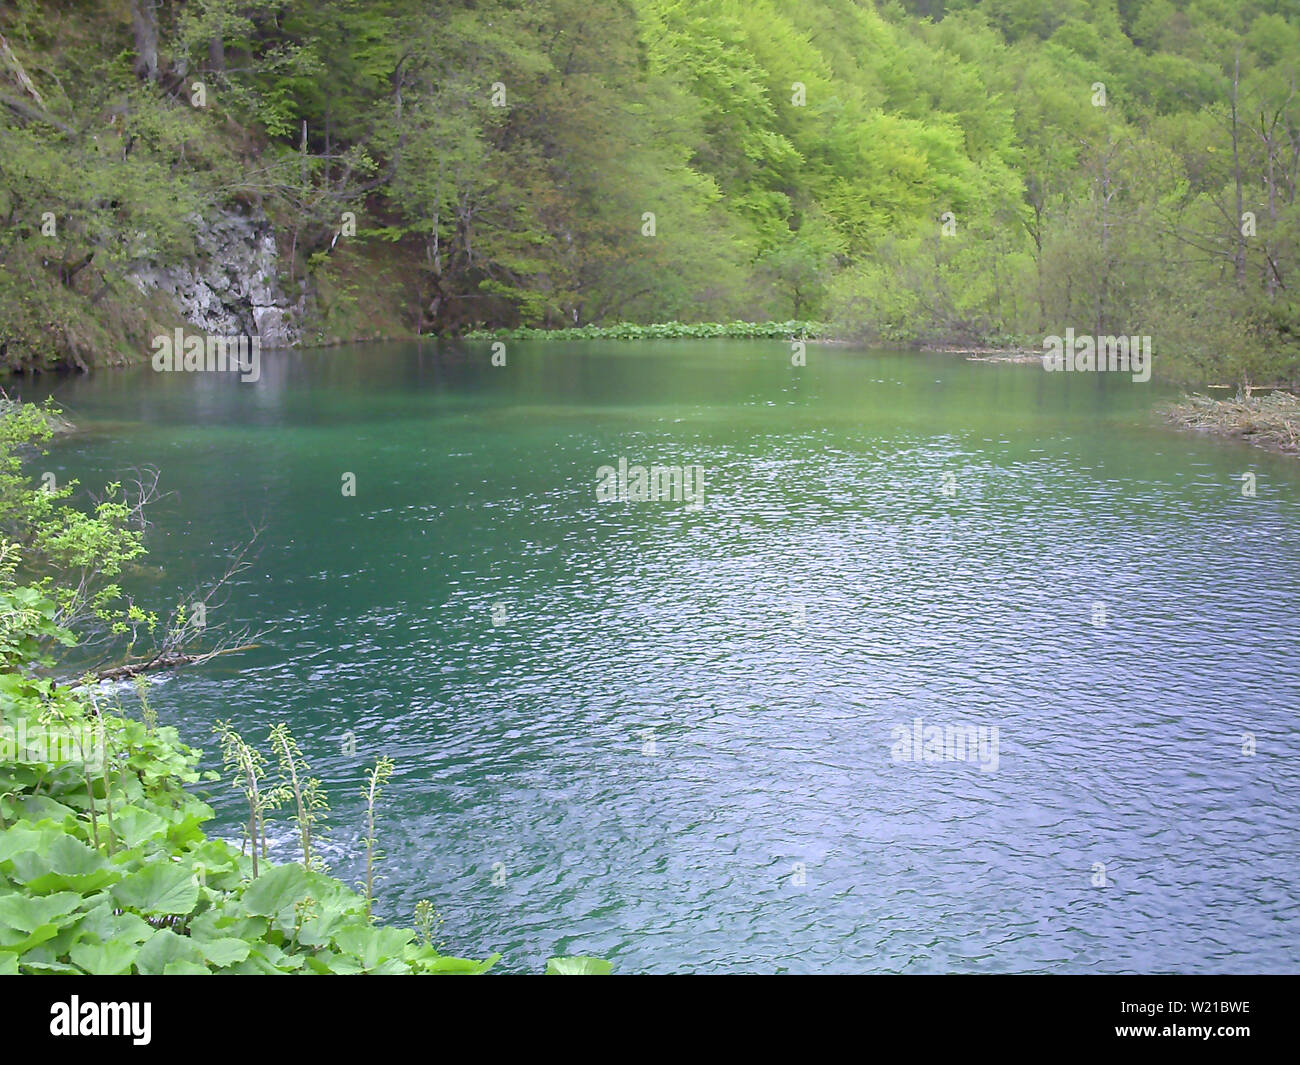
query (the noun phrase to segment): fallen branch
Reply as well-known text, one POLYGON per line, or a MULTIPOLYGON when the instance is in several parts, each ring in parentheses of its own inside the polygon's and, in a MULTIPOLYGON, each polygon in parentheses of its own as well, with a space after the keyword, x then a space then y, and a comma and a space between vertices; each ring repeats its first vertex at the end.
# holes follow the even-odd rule
POLYGON ((256 649, 260 644, 252 643, 234 647, 220 648, 200 653, 167 652, 150 658, 93 671, 88 679, 67 686, 71 688, 79 688, 88 683, 129 679, 152 671, 177 668, 188 665, 201 664, 221 655, 256 649))

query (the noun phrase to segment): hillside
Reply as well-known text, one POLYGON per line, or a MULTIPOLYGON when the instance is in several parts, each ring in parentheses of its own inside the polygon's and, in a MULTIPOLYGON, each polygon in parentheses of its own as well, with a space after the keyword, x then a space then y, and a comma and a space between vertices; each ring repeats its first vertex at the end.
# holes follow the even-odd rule
POLYGON ((146 357, 150 337, 182 323, 292 344, 503 326, 557 327, 621 322, 808 319, 827 321, 844 337, 895 343, 1034 344, 1065 329, 1153 336, 1162 371, 1195 380, 1293 383, 1300 378, 1294 281, 1300 221, 1295 189, 1300 162, 1300 6, 1292 0, 1017 0, 861 4, 850 0, 638 0, 595 7, 579 0, 452 2, 329 0, 67 0, 0 4, 0 364, 10 369, 84 367, 146 357))

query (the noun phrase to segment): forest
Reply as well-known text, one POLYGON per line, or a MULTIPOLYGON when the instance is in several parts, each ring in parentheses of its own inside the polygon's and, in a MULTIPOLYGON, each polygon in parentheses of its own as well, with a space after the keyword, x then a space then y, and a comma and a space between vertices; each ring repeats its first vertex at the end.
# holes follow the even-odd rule
MULTIPOLYGON (((0 0, 0 974, 961 973, 1219 973, 1296 971, 1300 857, 1295 604, 1300 597, 1299 0, 0 0)), ((304 1011, 330 1039, 365 1007, 304 1011)), ((1073 1037, 1104 1014, 1062 1016, 1054 990, 1048 1017, 1073 1037)), ((86 1035, 70 1003, 53 1035, 86 1035)))
POLYGON ((1034 347, 1065 328, 1152 337, 1161 376, 1243 386, 1294 383, 1300 375, 1297 302, 1300 12, 1294 0, 804 0, 629 0, 596 6, 580 0, 186 0, 20 0, 0 5, 0 363, 13 370, 88 366, 146 358, 149 336, 179 323, 174 309, 132 280, 143 265, 184 261, 216 211, 258 211, 274 230, 279 281, 295 302, 303 344, 491 329, 796 320, 819 323, 838 338, 903 346, 1034 347))

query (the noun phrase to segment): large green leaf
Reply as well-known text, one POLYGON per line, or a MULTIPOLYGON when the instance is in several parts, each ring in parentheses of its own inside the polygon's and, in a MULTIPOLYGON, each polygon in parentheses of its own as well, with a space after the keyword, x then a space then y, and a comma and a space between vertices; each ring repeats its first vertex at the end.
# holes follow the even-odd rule
POLYGON ((35 927, 28 933, 12 933, 0 936, 0 951, 11 952, 16 955, 21 955, 32 949, 37 947, 58 935, 59 931, 58 926, 52 923, 47 923, 35 927))
POLYGON ((571 957, 554 957, 548 960, 546 968, 546 975, 609 975, 612 971, 612 964, 606 960, 587 956, 575 956, 571 957))
POLYGON ((444 975, 476 975, 485 973, 494 966, 501 957, 500 953, 495 953, 481 961, 448 956, 443 956, 422 966, 424 971, 431 974, 444 975))
POLYGON ((113 827, 117 836, 127 848, 132 848, 165 832, 168 826, 167 822, 157 815, 132 804, 114 812, 113 827))
POLYGON ((154 934, 155 929, 139 916, 132 913, 114 913, 115 903, 106 892, 100 897, 110 901, 88 907, 87 913, 78 922, 77 928, 85 935, 101 942, 118 941, 133 944, 142 943, 154 934))
MULTIPOLYGON (((329 975, 333 974, 350 975, 360 974, 364 971, 357 960, 352 957, 339 954, 332 951, 323 951, 307 957, 305 966, 308 971, 323 975, 329 975)), ((5 956, 0 955, 0 960, 5 956)))
POLYGON ((167 976, 190 975, 211 975, 211 970, 202 964, 183 959, 167 963, 163 970, 163 975, 167 976))
POLYGON ((26 795, 12 801, 12 807, 18 816, 30 821, 40 821, 47 820, 61 822, 70 819, 75 820, 78 816, 77 810, 46 795, 26 795))
POLYGON ((292 911, 293 905, 311 894, 310 876, 301 866, 289 864, 274 867, 266 871, 246 888, 242 896, 244 908, 252 915, 275 917, 286 911, 292 911))
POLYGON ((15 894, 0 895, 0 945, 3 945, 5 933, 17 932, 27 934, 43 924, 69 922, 81 899, 79 895, 68 892, 38 898, 15 894))
POLYGON ((158 930, 141 948, 136 959, 136 968, 141 975, 161 975, 172 965, 179 962, 185 962, 202 967, 204 960, 197 946, 187 938, 180 936, 168 929, 158 930))
POLYGON ((23 957, 21 964, 21 970, 30 973, 39 973, 81 975, 81 971, 73 965, 55 960, 31 960, 23 957))
POLYGON ((56 891, 68 890, 88 894, 119 878, 121 874, 102 854, 72 836, 61 834, 41 851, 18 854, 12 858, 13 876, 17 882, 25 884, 29 892, 40 895, 56 891))
POLYGON ((66 834, 57 828, 47 827, 34 828, 27 824, 18 823, 0 833, 0 863, 31 853, 37 853, 48 848, 57 839, 66 834))
POLYGON ((182 915, 190 913, 198 901, 198 888, 189 865, 155 863, 124 879, 113 887, 112 894, 122 907, 150 915, 182 915))
POLYGON ((406 945, 415 936, 411 930, 363 925, 342 929, 334 935, 334 943, 340 950, 357 957, 365 970, 373 970, 389 959, 400 958, 406 945))
POLYGON ((299 954, 289 954, 273 943, 267 941, 263 941, 256 944, 245 963, 260 963, 271 971, 294 971, 304 966, 306 956, 299 954))
POLYGON ((243 961, 248 957, 251 949, 250 944, 241 939, 227 937, 207 940, 195 940, 195 944, 208 962, 219 968, 230 966, 243 961))
POLYGON ((99 975, 117 975, 129 972, 139 952, 139 947, 134 943, 121 940, 111 940, 103 943, 79 943, 72 947, 68 957, 73 963, 88 973, 99 975))
POLYGON ((319 916, 302 922, 296 938, 300 945, 306 947, 321 947, 329 944, 333 935, 339 928, 356 919, 354 915, 333 910, 329 910, 319 916))

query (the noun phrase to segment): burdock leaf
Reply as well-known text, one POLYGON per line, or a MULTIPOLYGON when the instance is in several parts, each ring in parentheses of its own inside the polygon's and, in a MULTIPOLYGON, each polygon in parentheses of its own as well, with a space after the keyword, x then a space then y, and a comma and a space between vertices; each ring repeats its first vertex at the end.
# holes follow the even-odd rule
POLYGON ((154 864, 121 881, 113 887, 112 894, 122 907, 151 915, 183 915, 192 912, 198 900, 198 888, 192 869, 186 865, 166 865, 154 864))

